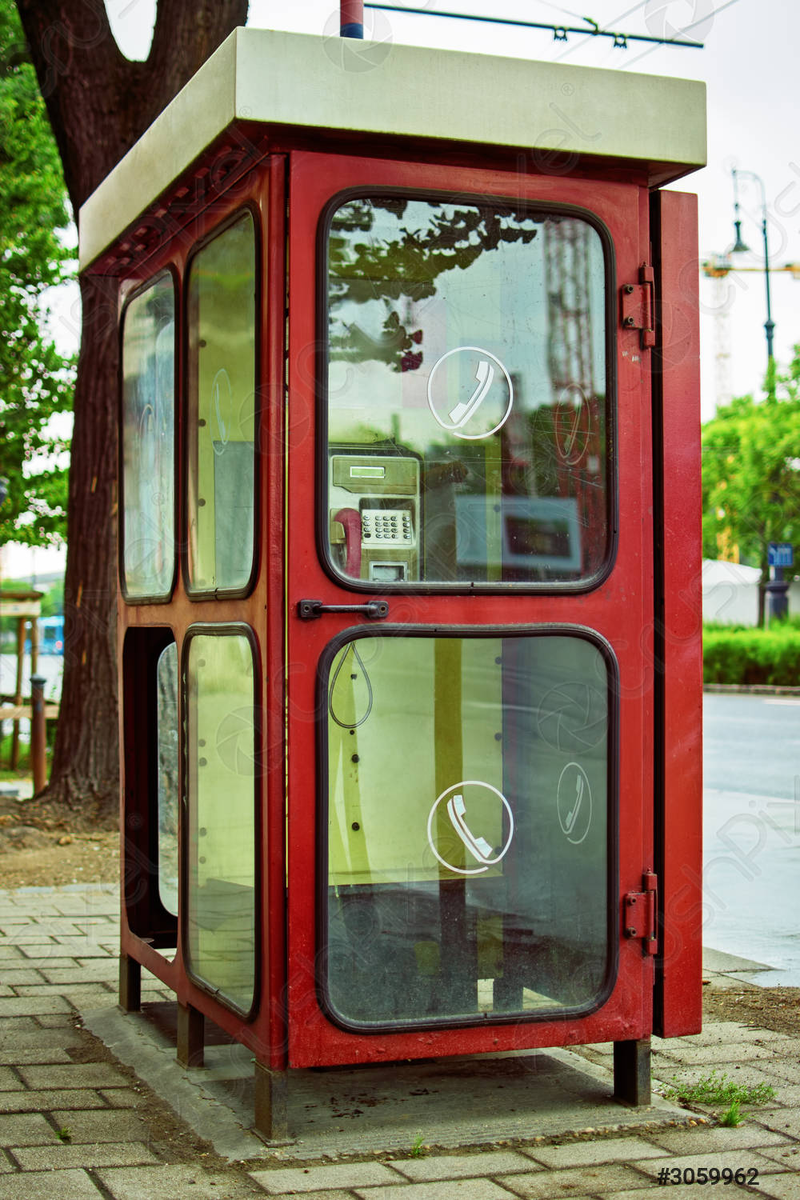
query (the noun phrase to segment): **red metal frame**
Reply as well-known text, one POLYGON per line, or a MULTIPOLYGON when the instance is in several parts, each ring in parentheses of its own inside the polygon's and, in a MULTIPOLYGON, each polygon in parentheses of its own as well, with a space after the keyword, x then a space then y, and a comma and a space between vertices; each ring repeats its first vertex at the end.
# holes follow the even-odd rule
POLYGON ((339 632, 359 622, 357 616, 335 614, 304 624, 295 614, 298 600, 311 596, 329 603, 363 603, 364 595, 332 582, 317 561, 314 494, 308 483, 316 474, 314 417, 317 282, 313 246, 322 209, 335 194, 349 187, 389 187, 502 196, 580 206, 595 213, 610 230, 616 253, 617 283, 634 282, 650 248, 647 191, 632 185, 305 153, 290 155, 290 297, 287 572, 289 744, 288 810, 289 868, 289 1065, 306 1066, 641 1038, 651 1030, 652 958, 643 955, 641 943, 621 938, 621 897, 642 887, 642 873, 653 866, 653 664, 640 633, 652 624, 653 600, 652 496, 649 362, 639 347, 639 331, 618 330, 617 454, 621 519, 616 563, 608 579, 595 591, 579 596, 406 595, 389 597, 391 623, 483 626, 551 622, 589 626, 607 638, 617 654, 620 671, 620 935, 618 980, 609 1001, 597 1012, 583 1019, 360 1035, 332 1026, 318 1007, 315 988, 316 848, 315 667, 326 644, 339 632))
MULTIPOLYGON (((188 259, 195 244, 249 203, 258 215, 262 230, 260 272, 265 282, 263 319, 260 324, 257 380, 262 412, 257 449, 262 463, 258 500, 261 512, 261 544, 257 548, 257 574, 252 593, 243 600, 188 599, 180 570, 170 604, 127 604, 119 598, 118 666, 122 680, 125 640, 155 626, 172 630, 180 659, 187 629, 196 623, 245 621, 253 630, 261 648, 261 675, 256 681, 256 702, 264 712, 258 758, 256 827, 260 832, 257 848, 257 874, 262 889, 256 900, 260 911, 258 1009, 252 1021, 242 1019, 188 977, 179 934, 176 954, 171 961, 130 928, 124 893, 121 902, 121 951, 140 963, 175 992, 181 1005, 192 1005, 254 1051, 259 1061, 277 1070, 286 1066, 285 941, 281 914, 285 904, 283 646, 283 472, 269 467, 280 462, 284 433, 283 379, 285 284, 285 165, 282 155, 272 156, 225 195, 208 195, 206 204, 185 226, 175 228, 123 284, 122 296, 171 264, 177 279, 176 321, 182 326, 184 290, 188 259)), ((141 786, 126 780, 123 751, 121 790, 121 852, 125 870, 128 818, 142 802, 141 786), (128 795, 129 787, 136 787, 139 796, 128 795)), ((179 406, 176 486, 179 496, 179 529, 184 530, 185 436, 183 405, 179 406)), ((124 689, 120 715, 121 746, 135 745, 138 719, 134 697, 124 689)), ((185 363, 179 354, 177 396, 183 396, 185 363)))
POLYGON ((663 667, 660 679, 661 794, 657 797, 661 827, 662 947, 658 963, 655 1030, 663 1037, 699 1032, 702 1018, 702 949, 700 933, 702 912, 702 645, 701 477, 697 238, 697 197, 665 190, 651 197, 657 268, 659 348, 655 363, 657 436, 655 453, 661 460, 656 502, 660 510, 661 568, 660 590, 663 607, 655 614, 663 667))

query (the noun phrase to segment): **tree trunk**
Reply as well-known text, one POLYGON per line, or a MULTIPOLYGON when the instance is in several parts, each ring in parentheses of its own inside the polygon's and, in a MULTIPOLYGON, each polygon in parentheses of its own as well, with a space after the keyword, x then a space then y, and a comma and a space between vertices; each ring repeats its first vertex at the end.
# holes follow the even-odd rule
POLYGON ((117 812, 118 750, 116 642, 116 513, 117 417, 113 398, 117 388, 117 280, 87 276, 81 280, 84 329, 92 333, 82 339, 75 399, 76 419, 72 441, 68 510, 68 555, 64 597, 65 628, 64 677, 50 788, 42 795, 47 801, 60 801, 71 807, 92 804, 99 818, 113 817, 117 812))
MULTIPOLYGON (((118 754, 116 641, 117 288, 114 280, 87 276, 82 281, 82 338, 75 397, 68 511, 68 546, 65 588, 65 658, 61 705, 50 784, 39 798, 75 806, 89 804, 100 817, 112 817, 118 808, 118 754)), ((194 3, 159 3, 152 47, 147 63, 128 61, 120 52, 111 33, 103 0, 16 0, 64 168, 65 180, 75 216, 84 201, 227 35, 247 19, 247 0, 198 0, 194 3)))

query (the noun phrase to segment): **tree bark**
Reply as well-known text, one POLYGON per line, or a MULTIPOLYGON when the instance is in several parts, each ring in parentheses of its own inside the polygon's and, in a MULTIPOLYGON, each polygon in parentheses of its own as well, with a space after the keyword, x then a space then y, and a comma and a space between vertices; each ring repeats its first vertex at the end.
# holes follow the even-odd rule
MULTIPOLYGON (((115 280, 88 276, 82 280, 82 337, 75 397, 68 511, 68 546, 65 586, 65 660, 61 705, 50 784, 39 798, 76 807, 89 804, 100 818, 112 818, 118 809, 118 743, 115 639, 116 633, 117 291, 115 280)), ((102 0, 16 0, 62 161, 68 193, 76 219, 80 206, 226 36, 247 18, 247 0, 197 0, 192 4, 159 2, 151 52, 145 63, 126 60, 115 43, 102 0)))

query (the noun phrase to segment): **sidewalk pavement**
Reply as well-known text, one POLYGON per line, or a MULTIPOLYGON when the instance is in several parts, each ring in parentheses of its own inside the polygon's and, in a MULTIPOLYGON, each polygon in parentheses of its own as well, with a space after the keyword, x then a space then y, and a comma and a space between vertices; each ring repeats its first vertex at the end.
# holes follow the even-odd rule
MULTIPOLYGON (((701 1035, 654 1043, 654 1078, 696 1080, 715 1068, 744 1084, 771 1083, 776 1093, 767 1106, 746 1110, 747 1122, 736 1129, 717 1126, 712 1109, 681 1110, 661 1100, 648 1110, 625 1110, 611 1104, 610 1045, 539 1055, 532 1075, 526 1060, 508 1056, 492 1087, 524 1086, 524 1105, 504 1137, 488 1121, 499 1100, 485 1102, 470 1082, 482 1072, 465 1061, 453 1064, 462 1122, 460 1142, 436 1116, 443 1067, 437 1064, 437 1084, 405 1096, 403 1140, 351 1153, 363 1112, 333 1106, 340 1121, 338 1141, 300 1138, 285 1147, 267 1147, 251 1134, 239 1047, 209 1048, 210 1069, 185 1073, 176 1065, 168 1026, 174 998, 144 972, 143 997, 149 1016, 121 1014, 116 1005, 118 892, 111 884, 0 891, 0 1200, 171 1200, 302 1195, 315 1200, 552 1200, 639 1200, 666 1183, 674 1200, 697 1197, 702 1167, 720 1185, 737 1170, 758 1181, 755 1188, 728 1182, 724 1196, 746 1193, 784 1200, 800 1197, 800 1051, 796 1039, 732 1022, 709 1024, 701 1035), (547 1105, 566 1092, 569 1103, 556 1117, 547 1105)), ((334 1092, 345 1073, 304 1073, 334 1092)), ((375 1102, 363 1077, 358 1102, 365 1111, 375 1102)), ((724 985, 727 975, 714 973, 712 984, 724 985)))

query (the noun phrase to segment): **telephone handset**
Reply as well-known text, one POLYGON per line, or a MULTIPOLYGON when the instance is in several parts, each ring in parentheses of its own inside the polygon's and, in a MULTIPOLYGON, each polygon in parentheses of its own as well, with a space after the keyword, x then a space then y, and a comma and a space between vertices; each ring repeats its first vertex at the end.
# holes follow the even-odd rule
POLYGON ((456 794, 447 801, 447 811, 457 835, 477 861, 483 864, 490 864, 494 858, 494 850, 484 838, 474 836, 465 821, 466 809, 462 794, 456 794))
POLYGON ((335 564, 347 577, 383 583, 398 583, 419 578, 420 461, 415 455, 395 453, 367 454, 355 447, 351 450, 331 453, 329 485, 329 536, 335 564))

